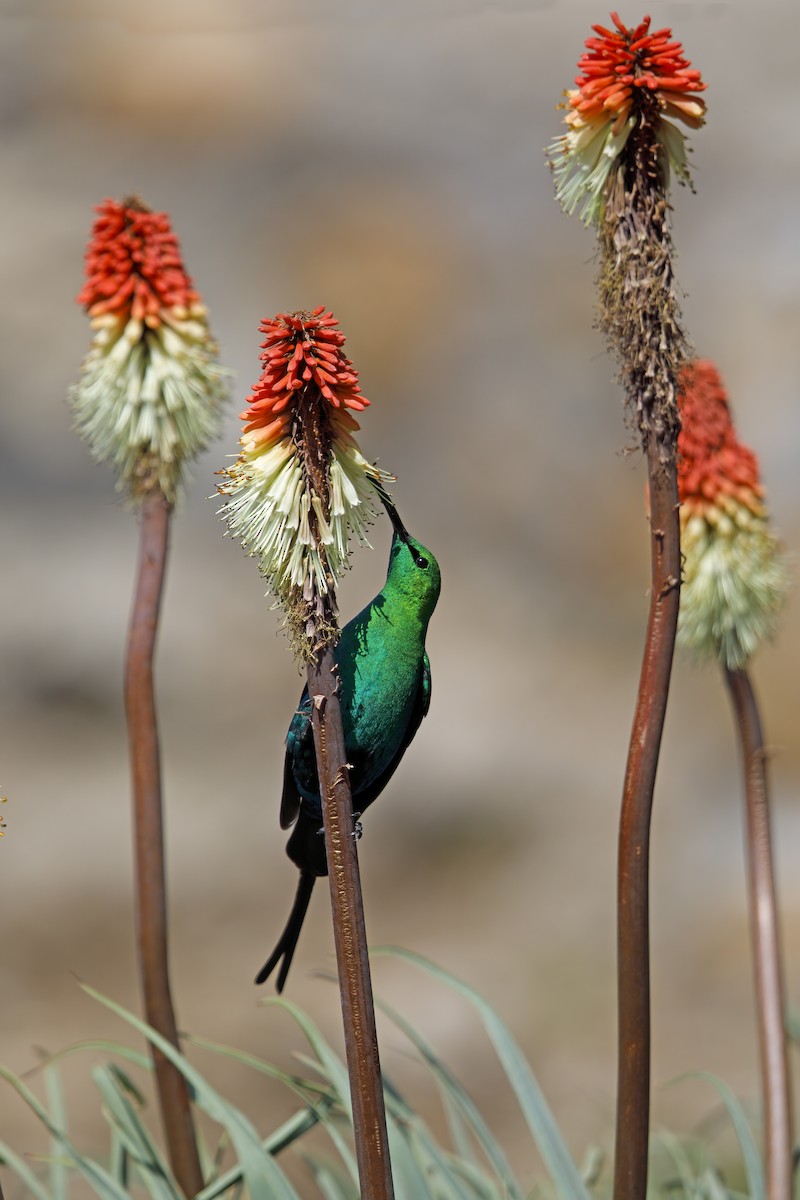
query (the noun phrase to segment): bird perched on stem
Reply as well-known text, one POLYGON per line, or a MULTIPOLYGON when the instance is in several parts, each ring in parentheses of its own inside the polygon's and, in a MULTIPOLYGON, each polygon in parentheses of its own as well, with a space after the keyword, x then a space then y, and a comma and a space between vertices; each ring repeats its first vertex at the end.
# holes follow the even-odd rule
MULTIPOLYGON (((354 812, 358 817, 380 795, 397 767, 429 709, 431 690, 430 662, 424 646, 428 624, 440 594, 440 571, 434 556, 408 533, 393 505, 382 495, 394 529, 386 582, 374 599, 344 627, 334 653, 339 680, 340 698, 354 812)), ((307 687, 288 730, 280 818, 282 829, 295 825, 287 845, 287 854, 301 871, 292 913, 273 952, 255 979, 262 984, 282 961, 277 981, 278 993, 283 990, 316 879, 328 873, 323 832, 322 810, 311 723, 311 704, 307 687)))

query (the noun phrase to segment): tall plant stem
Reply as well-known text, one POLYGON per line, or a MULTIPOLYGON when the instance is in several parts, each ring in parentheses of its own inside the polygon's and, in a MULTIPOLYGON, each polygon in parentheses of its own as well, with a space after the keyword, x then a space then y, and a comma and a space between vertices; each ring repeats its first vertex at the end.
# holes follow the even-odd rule
MULTIPOLYGON (((136 890, 136 917, 139 964, 146 1019, 161 1034, 180 1050, 169 981, 165 874, 159 746, 155 705, 153 664, 168 545, 171 508, 159 492, 145 498, 140 512, 140 547, 137 584, 129 628, 125 683, 125 698, 132 776, 136 890)), ((179 1070, 154 1046, 152 1051, 159 1102, 170 1161, 176 1179, 187 1197, 193 1197, 204 1187, 186 1083, 179 1070)))
POLYGON ((361 1194, 364 1200, 393 1200, 393 1191, 386 1122, 357 853, 353 831, 352 799, 333 652, 326 648, 308 669, 308 682, 322 806, 337 961, 361 1194))
POLYGON ((742 755, 746 805, 746 847, 748 867, 748 890, 756 991, 764 1120, 768 1197, 772 1200, 790 1200, 792 1193, 792 1110, 784 1023, 783 974, 769 816, 769 797, 764 746, 757 702, 747 670, 726 669, 725 677, 733 705, 742 755))
POLYGON ((650 981, 649 958, 649 839, 653 794, 672 666, 680 593, 680 538, 676 465, 674 455, 666 461, 654 436, 646 440, 650 496, 651 556, 651 598, 643 661, 626 770, 620 821, 618 869, 618 1076, 614 1200, 644 1200, 647 1184, 650 1078, 650 981))

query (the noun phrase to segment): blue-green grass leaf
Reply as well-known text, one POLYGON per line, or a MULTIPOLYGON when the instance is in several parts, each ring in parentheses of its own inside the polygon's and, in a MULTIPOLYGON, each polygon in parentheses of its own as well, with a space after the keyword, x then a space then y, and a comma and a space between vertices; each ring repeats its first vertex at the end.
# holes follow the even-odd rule
POLYGON ((339 1176, 328 1163, 320 1161, 312 1157, 303 1155, 305 1162, 314 1176, 315 1181, 325 1200, 359 1200, 359 1192, 348 1186, 348 1182, 339 1176))
MULTIPOLYGON (((55 1126, 67 1132, 67 1114, 59 1072, 49 1058, 43 1070, 45 1093, 51 1118, 55 1126)), ((50 1186, 52 1200, 69 1200, 69 1172, 61 1156, 59 1143, 53 1138, 53 1153, 50 1165, 50 1186)))
POLYGON ((478 1013, 496 1052, 547 1170, 564 1200, 590 1200, 590 1196, 536 1080, 510 1030, 483 997, 469 985, 463 982, 425 958, 398 947, 378 947, 371 951, 373 955, 386 954, 405 960, 428 973, 468 999, 478 1013))
POLYGON ((703 1071, 687 1073, 670 1082, 670 1086, 689 1079, 698 1079, 708 1083, 716 1090, 724 1104, 740 1144, 742 1151, 749 1192, 751 1200, 766 1200, 766 1188, 764 1171, 760 1153, 750 1125, 740 1103, 728 1085, 712 1073, 703 1071))
POLYGON ((4 1067, 0 1066, 0 1077, 6 1080, 16 1091, 51 1135, 61 1152, 82 1176, 102 1200, 129 1200, 128 1194, 111 1174, 91 1159, 81 1154, 63 1131, 54 1124, 47 1110, 21 1080, 4 1067))
MULTIPOLYGON (((283 998, 276 998, 265 1002, 287 1011, 299 1026, 317 1057, 317 1062, 311 1064, 328 1083, 337 1102, 344 1112, 352 1128, 352 1109, 348 1074, 345 1065, 333 1051, 315 1024, 304 1012, 291 1002, 283 998)), ((325 1120, 326 1131, 333 1142, 352 1180, 358 1183, 358 1170, 355 1157, 333 1121, 325 1120)), ((308 1062, 303 1056, 297 1055, 300 1061, 308 1062)))
POLYGON ((84 983, 82 989, 141 1033, 167 1057, 182 1073, 193 1091, 195 1103, 210 1117, 228 1131, 236 1155, 242 1167, 243 1177, 251 1200, 300 1200, 295 1190, 272 1156, 263 1151, 257 1134, 249 1119, 220 1095, 171 1043, 150 1026, 120 1005, 84 983))
POLYGON ((52 1200, 45 1186, 30 1167, 27 1162, 5 1143, 0 1140, 0 1162, 13 1171, 35 1200, 52 1200))
MULTIPOLYGON (((499 1144, 470 1096, 431 1047, 412 1025, 389 1005, 379 1000, 378 1005, 411 1042, 432 1072, 446 1099, 460 1118, 464 1119, 488 1160, 509 1200, 522 1200, 523 1193, 499 1144)), ((459 1153, 468 1161, 471 1156, 469 1149, 464 1150, 463 1141, 469 1141, 465 1134, 459 1153)))
POLYGON ((181 1200, 181 1194, 173 1180, 165 1162, 125 1091, 125 1086, 111 1064, 105 1064, 95 1068, 91 1073, 102 1100, 106 1119, 114 1129, 124 1146, 130 1161, 134 1163, 143 1183, 154 1200, 181 1200))
MULTIPOLYGON (((264 1151, 274 1156, 319 1123, 320 1119, 316 1111, 309 1109, 301 1111, 290 1118, 261 1144, 264 1151)), ((240 1181, 242 1177, 241 1167, 237 1165, 231 1168, 205 1187, 194 1200, 214 1200, 240 1181)))
MULTIPOLYGON (((475 1200, 475 1190, 460 1173, 453 1171, 451 1160, 435 1142, 425 1124, 411 1109, 395 1096, 387 1096, 387 1122, 390 1132, 390 1150, 392 1146, 392 1129, 397 1134, 402 1149, 406 1145, 418 1172, 418 1177, 429 1194, 437 1200, 475 1200)), ((413 1198, 416 1194, 413 1188, 409 1194, 413 1198)), ((415 1182, 414 1187, 419 1188, 420 1184, 415 1182)))

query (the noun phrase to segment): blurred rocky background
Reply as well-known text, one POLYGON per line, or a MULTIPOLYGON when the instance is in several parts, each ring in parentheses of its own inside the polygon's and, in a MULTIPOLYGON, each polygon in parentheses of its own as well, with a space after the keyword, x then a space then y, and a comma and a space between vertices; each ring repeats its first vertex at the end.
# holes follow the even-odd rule
MULTIPOLYGON (((429 639, 434 683, 432 711, 404 765, 366 822, 360 850, 371 943, 399 943, 427 955, 480 988, 517 1033, 575 1153, 612 1140, 615 1051, 615 828, 647 606, 648 567, 643 465, 624 426, 614 368, 593 328, 593 236, 557 210, 542 149, 559 130, 558 102, 593 21, 608 20, 603 6, 528 0, 403 0, 402 4, 333 0, 4 1, 1 20, 2 224, 0 467, 1 780, 8 831, 0 846, 0 1061, 19 1073, 36 1065, 37 1054, 85 1037, 129 1035, 78 990, 76 975, 136 1009, 128 790, 121 668, 136 545, 136 524, 72 430, 66 394, 90 342, 87 320, 75 304, 93 203, 134 192, 172 215, 188 267, 207 301, 224 362, 237 372, 224 436, 196 467, 175 527, 158 665, 167 809, 174 987, 181 1026, 290 1066, 303 1043, 286 1015, 262 1006, 251 980, 284 923, 296 882, 277 823, 283 736, 302 684, 254 564, 221 532, 212 476, 235 450, 238 411, 258 372, 258 320, 279 310, 326 304, 338 315, 367 397, 361 446, 400 477, 394 495, 410 529, 438 554, 445 586, 429 639)), ((728 384, 742 436, 758 450, 774 518, 793 554, 800 538, 798 378, 800 374, 798 8, 710 2, 656 3, 653 25, 670 24, 708 83, 708 126, 692 136, 697 194, 675 188, 675 231, 686 322, 700 355, 716 359, 728 384)), ((654 1118, 685 1130, 715 1106, 703 1083, 663 1086, 683 1071, 706 1068, 755 1101, 758 1091, 743 874, 739 770, 726 697, 717 674, 677 664, 663 750, 653 833, 654 1118)), ((789 993, 800 994, 799 630, 795 595, 778 644, 760 656, 755 673, 771 745, 789 993)), ((375 988, 421 1027, 473 1092, 522 1171, 538 1167, 478 1023, 459 1001, 406 967, 380 959, 375 988)), ((319 888, 287 990, 340 1043, 336 990, 316 973, 334 967, 325 892, 319 888)), ((195 1055, 265 1133, 292 1109, 292 1099, 275 1084, 195 1055)), ((343 593, 342 614, 349 618, 381 585, 389 537, 386 521, 374 529, 375 551, 358 550, 343 593)), ((100 1146, 99 1107, 85 1071, 72 1059, 65 1068, 75 1139, 100 1146)), ((433 1115, 437 1098, 389 1028, 382 1059, 414 1104, 433 1115)), ((0 1135, 19 1150, 42 1149, 42 1136, 10 1091, 0 1101, 0 1135)))

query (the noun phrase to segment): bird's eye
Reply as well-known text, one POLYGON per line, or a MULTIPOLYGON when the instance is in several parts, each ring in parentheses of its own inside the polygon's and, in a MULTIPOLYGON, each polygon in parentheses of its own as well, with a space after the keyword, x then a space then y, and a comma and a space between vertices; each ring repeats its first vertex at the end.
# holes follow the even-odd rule
POLYGON ((429 560, 424 557, 418 554, 415 558, 415 562, 417 566, 421 569, 427 569, 429 564, 429 560))

